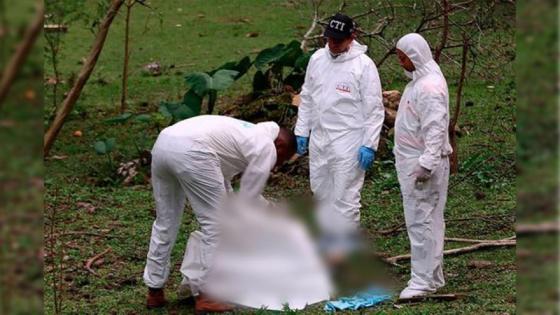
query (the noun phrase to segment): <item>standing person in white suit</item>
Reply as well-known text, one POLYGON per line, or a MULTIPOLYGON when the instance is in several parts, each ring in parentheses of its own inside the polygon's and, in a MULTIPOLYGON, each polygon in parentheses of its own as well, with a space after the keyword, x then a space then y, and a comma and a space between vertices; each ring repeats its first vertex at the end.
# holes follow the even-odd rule
POLYGON ((239 194, 250 199, 259 197, 265 186, 270 172, 275 165, 280 165, 292 156, 296 150, 295 136, 288 129, 280 128, 274 121, 254 124, 229 117, 206 115, 184 120, 164 129, 160 134, 152 150, 152 183, 157 216, 153 224, 150 243, 144 275, 144 282, 149 288, 147 302, 149 308, 165 306, 163 288, 170 272, 170 255, 176 239, 187 198, 201 228, 191 234, 181 269, 184 284, 188 284, 195 297, 195 311, 200 312, 222 311, 229 310, 228 306, 211 300, 200 291, 206 273, 210 266, 219 235, 218 220, 222 200, 231 189, 230 181, 235 174, 243 173, 240 184, 239 194))
POLYGON ((360 195, 364 180, 365 172, 372 164, 375 157, 384 118, 384 108, 382 104, 382 91, 379 76, 374 62, 366 55, 367 47, 355 41, 355 25, 352 19, 346 15, 338 14, 332 17, 327 25, 324 35, 329 43, 311 56, 307 69, 305 81, 300 94, 301 98, 295 132, 297 139, 299 156, 305 154, 309 145, 310 173, 310 185, 318 205, 317 215, 325 252, 334 259, 351 248, 360 222, 360 195))
POLYGON ((449 119, 449 98, 446 80, 437 63, 433 60, 429 45, 421 35, 413 33, 401 38, 396 45, 398 59, 406 74, 412 80, 405 88, 399 106, 395 124, 395 142, 394 151, 399 182, 401 189, 406 225, 411 246, 411 278, 407 286, 400 294, 401 299, 428 294, 434 292, 445 284, 442 268, 445 224, 443 214, 446 202, 449 176, 449 156, 452 151, 449 141, 448 131, 449 119))

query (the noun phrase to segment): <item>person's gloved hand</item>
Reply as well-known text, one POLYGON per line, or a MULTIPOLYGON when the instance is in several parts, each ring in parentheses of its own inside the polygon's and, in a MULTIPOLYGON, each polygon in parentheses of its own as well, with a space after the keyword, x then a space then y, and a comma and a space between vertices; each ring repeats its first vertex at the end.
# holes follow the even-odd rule
POLYGON ((431 176, 431 171, 425 168, 418 164, 409 175, 414 177, 415 178, 415 182, 420 183, 427 181, 431 176))
POLYGON ((301 156, 302 156, 307 152, 309 137, 297 136, 296 135, 297 149, 297 154, 301 156))
POLYGON ((363 170, 366 170, 371 167, 372 164, 375 158, 375 151, 371 148, 363 146, 361 146, 359 150, 359 154, 358 159, 360 166, 363 170))

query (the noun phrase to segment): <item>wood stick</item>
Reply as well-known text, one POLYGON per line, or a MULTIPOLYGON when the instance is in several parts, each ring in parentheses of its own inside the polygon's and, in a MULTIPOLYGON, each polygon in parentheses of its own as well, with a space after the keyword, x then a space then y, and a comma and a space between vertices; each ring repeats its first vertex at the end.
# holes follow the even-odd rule
POLYGON ((47 156, 53 144, 65 121, 66 117, 70 114, 93 70, 101 53, 112 22, 117 14, 124 1, 125 0, 113 0, 111 6, 107 12, 100 26, 88 58, 82 68, 77 80, 60 107, 51 125, 44 136, 44 156, 47 156))
POLYGON ((421 296, 417 296, 409 298, 402 298, 404 299, 399 298, 396 303, 410 303, 419 302, 427 300, 432 300, 451 301, 456 300, 465 296, 464 294, 456 294, 453 293, 449 294, 432 294, 421 296))
MULTIPOLYGON (((481 249, 493 247, 512 246, 516 246, 516 240, 505 239, 503 240, 498 240, 490 242, 476 244, 464 247, 446 250, 443 252, 444 256, 455 255, 471 252, 481 249)), ((397 262, 401 260, 410 259, 412 254, 406 254, 402 255, 391 257, 385 259, 386 262, 392 265, 398 265, 397 262)))
POLYGON ((111 251, 112 249, 109 247, 104 251, 94 256, 86 261, 85 268, 91 273, 95 275, 98 275, 91 267, 93 263, 99 259, 104 255, 111 251))
MULTIPOLYGON (((448 237, 444 238, 445 241, 454 242, 476 243, 488 243, 495 242, 498 240, 483 240, 477 239, 459 238, 448 237)), ((513 236, 511 237, 503 240, 510 240, 515 239, 515 236, 513 236)))
POLYGON ((534 234, 553 233, 557 233, 560 229, 560 222, 554 221, 550 222, 545 222, 534 224, 516 224, 516 233, 521 235, 534 234))

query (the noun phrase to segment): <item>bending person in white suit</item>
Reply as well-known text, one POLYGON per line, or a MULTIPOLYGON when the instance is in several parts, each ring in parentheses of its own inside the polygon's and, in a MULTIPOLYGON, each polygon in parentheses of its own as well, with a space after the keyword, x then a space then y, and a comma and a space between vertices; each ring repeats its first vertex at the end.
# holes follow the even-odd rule
POLYGON ((210 300, 200 290, 212 259, 212 254, 217 244, 218 234, 218 219, 222 200, 231 189, 230 181, 235 174, 243 173, 240 184, 239 195, 250 198, 258 198, 262 192, 273 167, 281 164, 295 154, 296 148, 295 136, 288 129, 280 128, 274 121, 254 124, 229 117, 208 115, 196 117, 179 122, 163 130, 160 134, 152 150, 152 182, 157 216, 153 224, 150 243, 144 275, 144 282, 149 288, 147 303, 148 308, 160 307, 165 304, 163 288, 170 271, 170 255, 177 236, 186 200, 188 199, 201 229, 192 233, 188 243, 181 271, 184 283, 188 284, 195 297, 195 310, 200 311, 227 311, 227 306, 210 300))

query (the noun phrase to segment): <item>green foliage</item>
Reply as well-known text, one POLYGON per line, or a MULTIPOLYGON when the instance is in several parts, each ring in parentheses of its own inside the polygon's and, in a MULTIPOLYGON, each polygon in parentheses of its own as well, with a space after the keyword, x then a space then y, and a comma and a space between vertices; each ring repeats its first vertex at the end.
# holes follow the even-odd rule
POLYGON ((283 44, 277 44, 276 46, 262 50, 257 56, 254 63, 256 68, 259 70, 263 70, 266 66, 279 60, 287 53, 286 46, 283 44))
POLYGON ((185 93, 182 102, 175 103, 171 102, 161 102, 159 109, 160 113, 164 115, 165 117, 170 118, 172 123, 199 115, 201 110, 202 97, 193 91, 195 90, 190 90, 185 93))
POLYGON ((116 142, 115 138, 108 138, 110 139, 105 139, 99 140, 94 143, 94 148, 97 154, 102 155, 108 154, 112 152, 115 147, 116 142))
POLYGON ((207 73, 211 76, 212 76, 218 71, 223 69, 228 70, 233 70, 238 72, 239 73, 235 76, 235 80, 239 79, 241 77, 248 71, 253 64, 249 56, 246 56, 243 58, 238 62, 233 61, 225 63, 216 69, 209 72, 207 73))
POLYGON ((105 120, 104 122, 110 124, 120 124, 124 123, 130 119, 133 115, 132 113, 126 112, 120 115, 105 120))
POLYGON ((239 72, 234 70, 220 69, 211 76, 208 73, 200 72, 191 73, 184 78, 186 82, 195 93, 202 97, 203 97, 213 90, 217 91, 221 91, 227 89, 234 81, 239 72))

